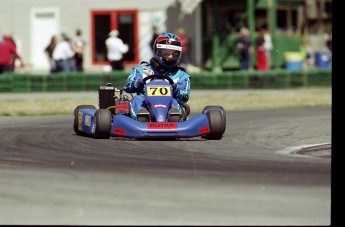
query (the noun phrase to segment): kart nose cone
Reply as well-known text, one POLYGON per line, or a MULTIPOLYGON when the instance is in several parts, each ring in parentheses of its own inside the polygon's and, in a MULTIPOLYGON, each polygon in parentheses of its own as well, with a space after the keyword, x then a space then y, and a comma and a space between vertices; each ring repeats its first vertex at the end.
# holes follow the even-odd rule
POLYGON ((167 116, 168 113, 166 108, 155 108, 154 110, 157 123, 158 122, 166 122, 167 116))
POLYGON ((166 117, 159 115, 160 116, 156 116, 156 121, 159 122, 165 122, 166 121, 166 117))

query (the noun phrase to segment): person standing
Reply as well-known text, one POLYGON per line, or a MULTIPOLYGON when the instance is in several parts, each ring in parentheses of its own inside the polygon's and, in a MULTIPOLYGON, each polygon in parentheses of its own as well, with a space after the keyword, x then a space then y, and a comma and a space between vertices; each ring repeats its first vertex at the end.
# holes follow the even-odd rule
POLYGON ((273 48, 273 44, 272 41, 271 36, 267 28, 267 25, 264 25, 262 28, 263 36, 265 43, 264 41, 264 46, 266 54, 268 70, 270 68, 271 52, 273 48))
POLYGON ((50 66, 50 72, 52 73, 56 72, 56 63, 53 58, 53 53, 55 48, 57 44, 57 38, 54 34, 51 38, 50 42, 46 48, 44 50, 49 62, 50 66))
POLYGON ((256 39, 256 70, 261 71, 266 71, 268 70, 268 66, 266 52, 264 45, 265 42, 263 30, 261 29, 260 28, 258 36, 256 39))
POLYGON ((153 33, 152 36, 150 43, 150 47, 153 52, 154 44, 154 43, 156 39, 159 35, 158 33, 158 29, 157 27, 153 27, 152 30, 153 33))
POLYGON ((14 62, 17 58, 20 62, 20 66, 23 68, 24 64, 21 57, 18 53, 16 47, 16 46, 11 39, 11 37, 7 35, 3 35, 1 43, 0 41, 0 73, 8 72, 12 72, 14 71, 13 64, 14 66, 14 62))
POLYGON ((252 49, 249 34, 250 34, 248 29, 244 27, 240 29, 240 36, 238 40, 237 47, 239 51, 240 59, 240 69, 243 70, 248 70, 250 67, 250 56, 252 52, 252 49))
POLYGON ((328 35, 327 35, 325 43, 326 48, 327 46, 327 52, 328 50, 331 54, 332 52, 332 33, 328 35))
POLYGON ((183 28, 179 28, 176 30, 176 34, 180 39, 183 46, 182 54, 181 58, 181 62, 180 62, 183 67, 185 67, 188 63, 189 65, 189 40, 186 36, 185 34, 185 30, 183 28))
POLYGON ((109 34, 109 38, 107 38, 105 42, 107 50, 107 56, 108 60, 111 65, 113 71, 116 70, 122 70, 124 69, 123 62, 123 54, 128 52, 128 45, 123 42, 118 36, 119 36, 119 32, 116 30, 112 30, 109 34))
POLYGON ((79 72, 83 72, 84 71, 83 66, 83 60, 84 50, 86 45, 86 41, 85 40, 82 36, 82 31, 79 29, 77 29, 75 35, 76 33, 76 37, 73 40, 73 48, 75 53, 74 58, 76 66, 76 70, 79 72))
POLYGON ((57 65, 57 72, 69 72, 74 71, 75 67, 73 64, 74 64, 74 52, 71 45, 70 40, 70 39, 67 35, 63 34, 62 37, 63 40, 59 42, 58 43, 55 48, 53 52, 53 58, 57 65))

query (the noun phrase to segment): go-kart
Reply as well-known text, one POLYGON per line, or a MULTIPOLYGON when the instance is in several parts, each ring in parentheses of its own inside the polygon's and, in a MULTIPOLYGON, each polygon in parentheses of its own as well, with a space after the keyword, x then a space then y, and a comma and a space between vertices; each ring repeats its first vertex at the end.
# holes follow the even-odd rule
POLYGON ((130 110, 130 100, 134 95, 126 93, 122 90, 119 90, 113 87, 110 83, 105 86, 100 86, 98 91, 99 95, 99 109, 92 105, 79 105, 74 110, 74 130, 77 135, 90 136, 99 139, 107 139, 111 137, 121 137, 142 139, 149 138, 187 138, 200 136, 203 138, 213 140, 220 140, 225 132, 226 124, 226 113, 222 106, 205 106, 200 114, 190 117, 190 108, 188 104, 181 104, 182 114, 171 113, 171 105, 173 97, 173 93, 172 86, 174 82, 170 77, 163 75, 151 75, 143 78, 144 86, 144 99, 147 105, 146 121, 135 119, 131 117, 130 110), (119 92, 119 95, 114 94, 119 92))

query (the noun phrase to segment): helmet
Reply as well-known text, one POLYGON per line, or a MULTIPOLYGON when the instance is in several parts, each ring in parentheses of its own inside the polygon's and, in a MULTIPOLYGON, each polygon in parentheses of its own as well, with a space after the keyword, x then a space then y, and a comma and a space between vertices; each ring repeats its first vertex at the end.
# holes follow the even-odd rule
POLYGON ((182 51, 182 43, 180 39, 176 34, 170 33, 162 33, 164 34, 159 35, 156 39, 153 46, 154 57, 158 62, 161 67, 166 68, 170 68, 174 67, 178 65, 181 59, 182 51))

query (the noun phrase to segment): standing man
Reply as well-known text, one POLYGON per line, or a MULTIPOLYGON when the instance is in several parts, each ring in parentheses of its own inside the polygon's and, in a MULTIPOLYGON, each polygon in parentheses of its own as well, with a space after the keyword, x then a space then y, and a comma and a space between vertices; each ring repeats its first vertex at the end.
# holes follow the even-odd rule
POLYGON ((150 43, 150 47, 153 52, 154 44, 154 43, 156 39, 159 35, 158 33, 158 29, 157 27, 153 27, 152 30, 153 33, 152 36, 150 43))
POLYGON ((82 33, 80 29, 77 29, 75 35, 76 35, 74 39, 73 40, 73 48, 75 53, 74 57, 76 66, 76 70, 79 72, 83 72, 84 71, 83 66, 83 56, 86 43, 86 42, 82 36, 82 33))
POLYGON ((128 52, 128 45, 123 43, 123 42, 119 37, 118 39, 119 33, 117 30, 113 30, 109 33, 109 37, 105 42, 107 50, 107 56, 108 60, 111 65, 113 71, 116 70, 122 70, 124 69, 123 62, 123 54, 128 52))
POLYGON ((63 34, 62 35, 62 39, 56 46, 53 52, 53 58, 56 63, 57 68, 56 69, 57 72, 70 72, 75 71, 74 53, 74 52, 71 45, 70 39, 67 35, 63 34))
POLYGON ((187 36, 185 34, 185 30, 183 28, 179 27, 176 31, 176 34, 180 39, 183 46, 182 54, 180 64, 183 66, 181 67, 186 67, 189 62, 189 40, 187 36))
POLYGON ((237 47, 239 51, 240 59, 240 69, 243 70, 248 70, 250 67, 250 56, 252 52, 252 49, 249 34, 250 34, 248 29, 244 27, 240 29, 240 36, 238 40, 237 47))

